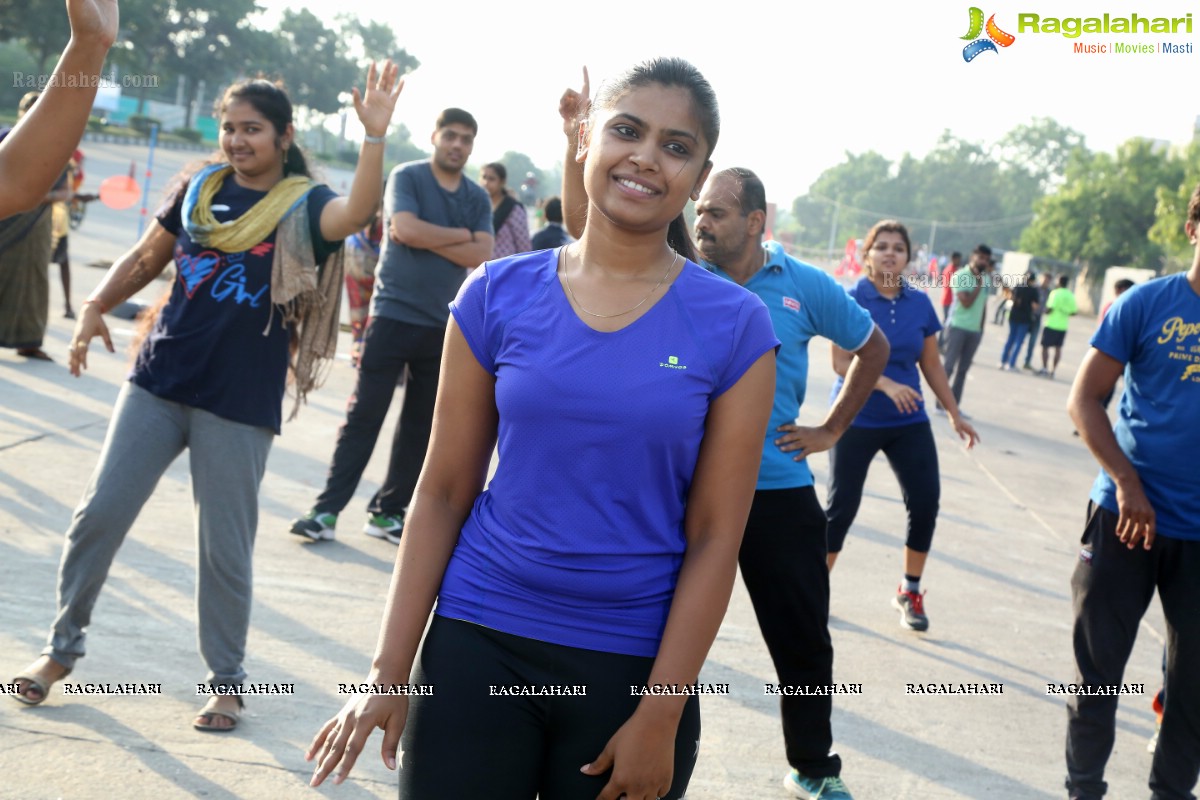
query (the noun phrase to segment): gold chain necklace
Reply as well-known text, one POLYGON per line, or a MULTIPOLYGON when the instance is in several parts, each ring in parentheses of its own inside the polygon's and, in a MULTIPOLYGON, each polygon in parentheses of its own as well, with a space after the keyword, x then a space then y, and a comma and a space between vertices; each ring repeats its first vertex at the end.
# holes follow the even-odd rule
POLYGON ((613 314, 601 314, 593 312, 582 306, 575 294, 569 280, 568 269, 564 267, 563 278, 569 295, 577 308, 584 313, 595 318, 607 319, 619 317, 629 314, 641 307, 663 284, 679 259, 679 254, 675 251, 674 256, 659 282, 634 306, 624 311, 613 314))

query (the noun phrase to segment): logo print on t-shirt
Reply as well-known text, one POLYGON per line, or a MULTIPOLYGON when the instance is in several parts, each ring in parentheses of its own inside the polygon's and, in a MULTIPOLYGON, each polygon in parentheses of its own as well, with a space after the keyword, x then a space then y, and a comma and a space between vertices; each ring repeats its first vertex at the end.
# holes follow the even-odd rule
POLYGON ((177 250, 175 254, 175 260, 183 287, 188 298, 192 298, 197 288, 215 275, 221 258, 217 252, 207 250, 193 256, 187 255, 177 250))
POLYGON ((782 300, 784 308, 799 312, 800 308, 800 302, 793 298, 784 296, 782 300))
POLYGON ((658 366, 665 368, 679 370, 686 370, 687 366, 679 363, 679 358, 673 355, 668 357, 667 362, 660 362, 658 366))
POLYGON ((1160 335, 1156 340, 1156 344, 1173 346, 1173 350, 1167 354, 1167 358, 1181 362, 1184 368, 1179 378, 1181 382, 1190 380, 1195 383, 1200 383, 1200 344, 1191 344, 1192 340, 1200 341, 1200 323, 1186 323, 1180 315, 1169 319, 1163 324, 1160 335))

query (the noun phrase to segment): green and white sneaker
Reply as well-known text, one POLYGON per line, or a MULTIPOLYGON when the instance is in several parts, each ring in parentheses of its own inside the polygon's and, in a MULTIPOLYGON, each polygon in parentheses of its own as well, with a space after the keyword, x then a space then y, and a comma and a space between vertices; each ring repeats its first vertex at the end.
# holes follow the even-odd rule
POLYGON ((370 514, 364 528, 364 533, 372 537, 384 539, 394 544, 399 544, 404 526, 404 515, 370 514))
POLYGON ((854 800, 845 784, 840 777, 811 778, 803 775, 793 768, 783 779, 784 787, 790 795, 801 800, 854 800))
POLYGON ((306 515, 293 521, 290 529, 291 533, 306 537, 312 541, 331 540, 335 539, 335 530, 338 514, 318 512, 311 509, 306 515))

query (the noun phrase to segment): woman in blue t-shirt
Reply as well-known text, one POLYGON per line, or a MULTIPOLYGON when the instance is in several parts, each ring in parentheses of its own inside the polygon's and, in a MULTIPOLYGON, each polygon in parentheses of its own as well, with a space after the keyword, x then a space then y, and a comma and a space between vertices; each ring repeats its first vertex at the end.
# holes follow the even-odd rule
POLYGON ((487 262, 467 280, 453 304, 430 446, 400 550, 366 696, 351 700, 319 731, 307 755, 318 760, 314 786, 336 769, 335 783, 345 778, 374 727, 385 728, 382 757, 391 769, 404 732, 400 795, 408 800, 452 798, 678 798, 685 792, 698 751, 699 713, 696 680, 730 597, 772 398, 776 341, 765 306, 755 295, 698 267, 682 210, 706 179, 719 124, 712 88, 692 66, 674 58, 641 63, 600 92, 580 130, 579 154, 589 202, 587 230, 578 244, 487 262), (499 452, 498 470, 485 490, 484 483, 494 446, 499 452))
POLYGON ((273 436, 280 431, 282 399, 290 370, 298 404, 316 382, 319 366, 335 354, 341 279, 340 240, 362 228, 375 212, 381 191, 383 140, 401 85, 397 67, 388 61, 377 75, 374 63, 368 71, 366 93, 353 90, 355 109, 367 132, 349 197, 340 197, 313 181, 294 139, 291 103, 282 88, 262 79, 230 86, 221 100, 220 160, 193 174, 165 205, 140 241, 115 263, 80 311, 69 352, 70 371, 77 376, 86 368, 89 342, 99 335, 110 353, 114 348, 102 314, 150 283, 173 259, 177 268, 170 295, 138 352, 133 369, 118 398, 98 463, 67 533, 58 582, 59 608, 46 649, 20 678, 18 701, 41 704, 52 684, 68 675, 84 652, 84 631, 117 549, 166 468, 185 448, 189 453, 199 554, 197 596, 200 650, 207 665, 211 698, 192 723, 199 730, 230 732, 237 724, 251 599, 252 551, 258 512, 257 495, 273 436))
MULTIPOLYGON (((955 403, 936 343, 941 326, 929 296, 907 284, 901 274, 911 251, 907 227, 895 220, 883 220, 871 228, 864 241, 866 273, 849 292, 869 312, 891 345, 889 361, 864 407, 831 452, 827 507, 828 562, 831 571, 859 508, 870 463, 876 454, 883 450, 900 484, 909 519, 903 561, 903 580, 892 603, 901 612, 901 625, 922 632, 929 627, 919 583, 932 542, 940 496, 940 479, 936 447, 924 404, 920 382, 921 374, 945 409, 954 430, 972 448, 979 436, 963 416, 955 403)), ((833 345, 834 368, 839 376, 831 393, 836 397, 851 361, 851 354, 833 345)))

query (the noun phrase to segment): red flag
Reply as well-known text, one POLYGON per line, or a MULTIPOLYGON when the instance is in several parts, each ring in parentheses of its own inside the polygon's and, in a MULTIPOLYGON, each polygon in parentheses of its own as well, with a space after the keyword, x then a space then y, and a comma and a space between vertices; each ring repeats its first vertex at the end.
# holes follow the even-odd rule
POLYGON ((843 258, 835 270, 835 276, 839 276, 847 274, 855 276, 860 273, 862 268, 857 259, 857 242, 853 237, 847 240, 843 258))

